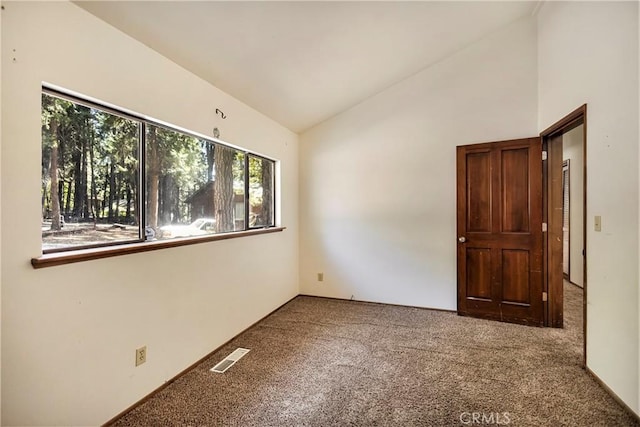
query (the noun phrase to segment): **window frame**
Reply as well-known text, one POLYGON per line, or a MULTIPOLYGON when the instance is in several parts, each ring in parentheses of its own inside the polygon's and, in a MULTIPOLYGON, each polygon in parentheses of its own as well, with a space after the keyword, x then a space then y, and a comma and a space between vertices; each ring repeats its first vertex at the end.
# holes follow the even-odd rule
POLYGON ((276 162, 266 157, 253 153, 246 153, 245 158, 245 225, 246 223, 245 229, 248 230, 261 229, 275 227, 277 215, 276 210, 277 209, 276 205, 276 162), (261 225, 250 227, 250 209, 249 180, 249 167, 250 157, 262 160, 265 160, 273 162, 273 170, 271 183, 273 195, 273 225, 261 225))
MULTIPOLYGON (((83 98, 79 96, 42 84, 41 95, 45 94, 80 105, 87 108, 94 109, 138 123, 138 178, 140 183, 145 184, 144 178, 145 174, 144 165, 144 152, 140 151, 145 147, 144 143, 146 124, 141 118, 135 115, 98 102, 83 98)), ((138 230, 138 238, 108 243, 99 243, 48 249, 41 249, 43 255, 89 249, 93 249, 131 244, 144 243, 145 239, 142 226, 139 219, 138 230)), ((140 218, 145 218, 145 208, 144 203, 141 204, 140 198, 138 193, 138 212, 140 212, 140 218)))
POLYGON ((42 83, 40 95, 44 94, 129 120, 138 122, 138 169, 137 208, 139 213, 138 226, 138 238, 114 242, 96 243, 58 248, 42 249, 42 235, 41 239, 41 256, 31 260, 33 267, 38 268, 118 255, 220 240, 264 233, 284 230, 285 228, 277 225, 276 216, 276 167, 278 160, 259 154, 223 141, 217 138, 196 133, 147 116, 116 107, 90 97, 86 97, 52 85, 42 83), (147 240, 145 233, 146 223, 147 176, 146 151, 146 128, 151 125, 189 136, 216 145, 220 145, 244 154, 244 198, 245 202, 244 229, 209 234, 205 236, 193 236, 178 238, 147 240), (248 222, 250 209, 249 200, 249 156, 272 162, 274 171, 272 180, 273 190, 273 224, 266 226, 250 227, 248 222))
POLYGON ((44 254, 40 256, 31 259, 32 268, 36 269, 112 257, 164 249, 210 242, 280 232, 286 230, 287 227, 277 226, 267 228, 212 234, 205 236, 197 236, 193 237, 151 241, 147 241, 139 243, 116 245, 62 252, 44 254))

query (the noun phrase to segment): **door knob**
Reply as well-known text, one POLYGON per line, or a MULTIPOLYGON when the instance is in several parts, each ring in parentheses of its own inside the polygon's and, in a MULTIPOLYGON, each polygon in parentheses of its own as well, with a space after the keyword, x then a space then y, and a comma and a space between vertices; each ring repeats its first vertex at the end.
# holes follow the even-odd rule
POLYGON ((458 240, 461 244, 462 243, 466 242, 466 238, 463 236, 462 236, 458 238, 458 240))

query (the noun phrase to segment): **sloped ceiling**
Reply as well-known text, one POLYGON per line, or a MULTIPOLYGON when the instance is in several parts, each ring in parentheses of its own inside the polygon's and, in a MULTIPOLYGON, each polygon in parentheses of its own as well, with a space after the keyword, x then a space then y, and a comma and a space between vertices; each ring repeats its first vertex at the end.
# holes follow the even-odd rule
POLYGON ((537 2, 313 2, 166 1, 80 1, 75 3, 110 24, 140 41, 173 61, 295 132, 301 132, 353 106, 401 80, 443 59, 488 34, 534 11, 537 2))

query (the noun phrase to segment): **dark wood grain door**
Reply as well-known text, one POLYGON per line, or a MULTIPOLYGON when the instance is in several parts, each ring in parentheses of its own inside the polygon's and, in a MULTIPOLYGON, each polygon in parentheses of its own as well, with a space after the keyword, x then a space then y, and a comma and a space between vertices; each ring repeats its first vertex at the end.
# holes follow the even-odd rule
POLYGON ((457 147, 457 270, 458 314, 530 325, 543 325, 542 224, 542 147, 540 138, 530 138, 457 147))

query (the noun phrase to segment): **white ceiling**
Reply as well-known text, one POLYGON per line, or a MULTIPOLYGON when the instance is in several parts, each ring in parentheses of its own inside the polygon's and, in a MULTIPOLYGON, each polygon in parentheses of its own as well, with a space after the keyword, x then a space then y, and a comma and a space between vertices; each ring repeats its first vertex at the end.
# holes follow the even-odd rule
POLYGON ((78 1, 78 5, 238 99, 296 132, 301 132, 351 107, 397 82, 441 60, 488 34, 519 18, 532 13, 537 2, 527 1, 503 2, 328 2, 152 1, 78 1))

